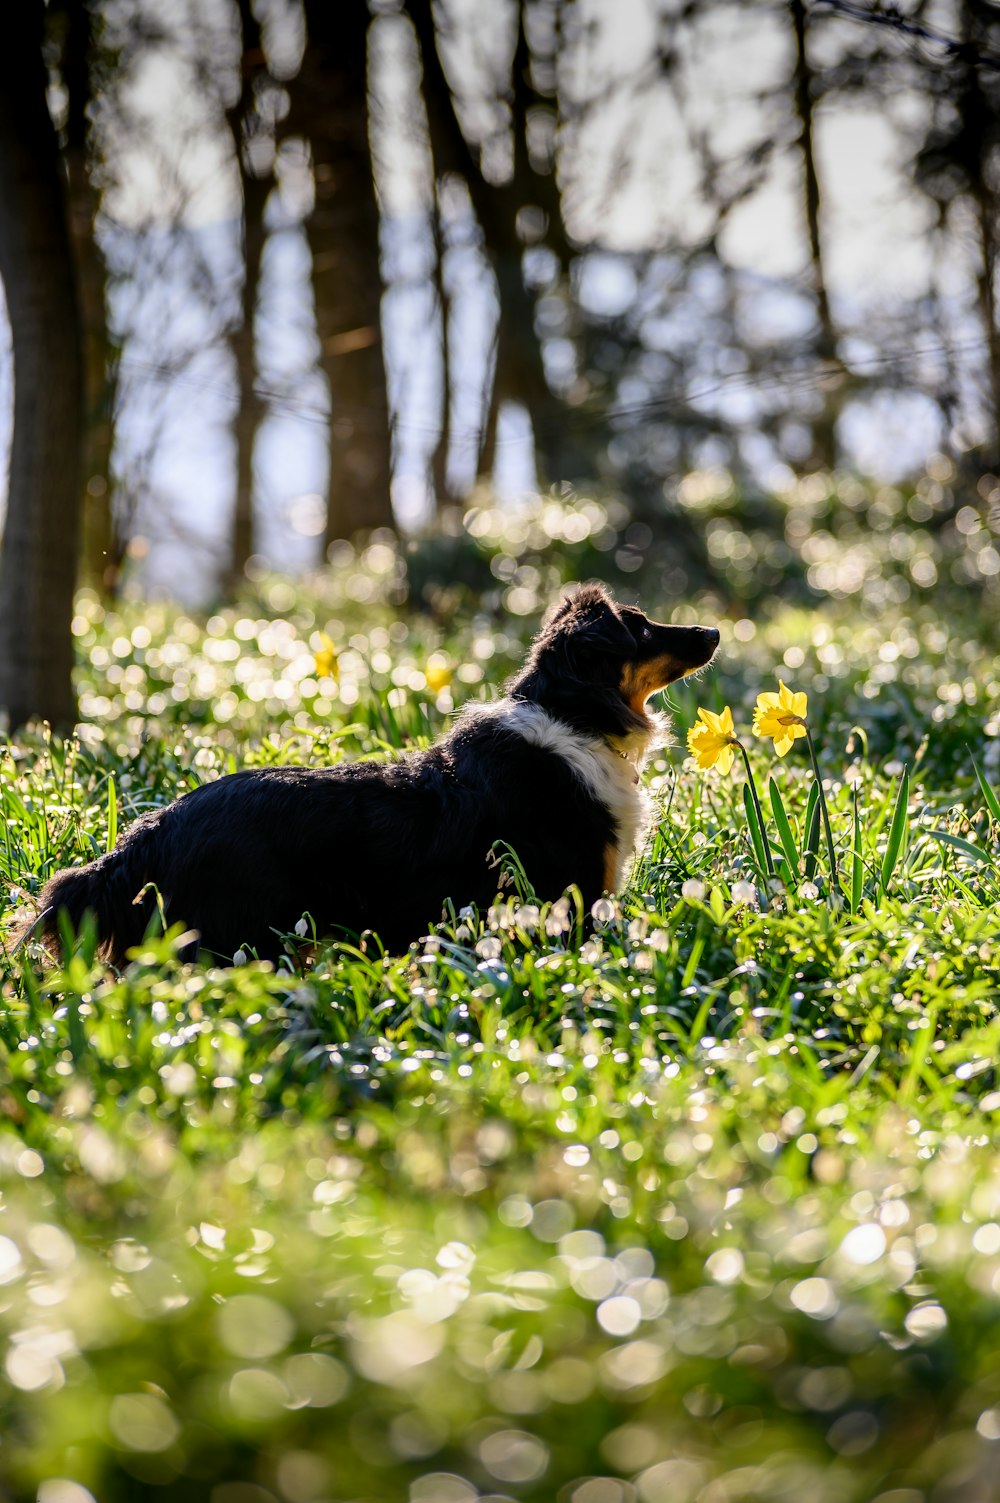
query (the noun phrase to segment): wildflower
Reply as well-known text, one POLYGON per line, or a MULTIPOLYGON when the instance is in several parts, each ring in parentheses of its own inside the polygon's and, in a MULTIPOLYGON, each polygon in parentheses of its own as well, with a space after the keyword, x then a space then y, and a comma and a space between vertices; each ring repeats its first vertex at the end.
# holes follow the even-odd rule
POLYGON ((315 666, 317 675, 322 678, 329 678, 338 683, 340 679, 339 662, 339 657, 335 644, 327 633, 323 632, 319 634, 319 646, 314 655, 315 666))
POLYGON ((571 922, 571 915, 570 904, 567 898, 563 897, 553 903, 545 919, 545 930, 547 935, 554 938, 569 930, 571 922))
POLYGON ((309 925, 305 917, 301 917, 296 923, 294 927, 295 934, 300 938, 304 938, 308 932, 309 925))
POLYGON ((614 920, 617 912, 615 904, 607 898, 600 898, 592 905, 591 915, 598 924, 607 924, 614 920))
POLYGON ((748 881, 738 881, 733 884, 732 891, 732 897, 734 904, 739 905, 755 906, 757 902, 757 890, 754 884, 748 881))
POLYGON ((725 775, 730 771, 734 758, 734 747, 740 745, 734 733, 734 724, 730 706, 725 706, 720 714, 701 708, 697 709, 698 719, 688 732, 687 738, 689 750, 702 770, 718 766, 720 772, 725 775))
POLYGON ((689 878, 682 884, 681 891, 682 896, 689 901, 700 901, 705 898, 707 889, 704 882, 696 878, 689 878))
POLYGON ((433 695, 438 695, 450 686, 452 679, 452 672, 447 660, 442 653, 434 653, 428 660, 424 671, 428 689, 433 695))
POLYGON ((241 967, 247 965, 248 957, 245 951, 241 948, 233 954, 232 961, 234 967, 241 967))
POLYGON ((753 722, 753 730, 756 735, 773 739, 775 752, 780 756, 784 756, 792 746, 795 739, 807 735, 806 719, 807 695, 803 692, 794 692, 779 680, 779 692, 767 691, 758 695, 753 722))

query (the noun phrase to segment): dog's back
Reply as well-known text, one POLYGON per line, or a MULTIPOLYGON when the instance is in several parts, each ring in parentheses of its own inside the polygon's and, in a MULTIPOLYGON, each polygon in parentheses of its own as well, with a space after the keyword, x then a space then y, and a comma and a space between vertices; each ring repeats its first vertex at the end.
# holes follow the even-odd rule
POLYGON ((413 753, 387 766, 361 763, 330 769, 280 767, 246 770, 221 778, 140 819, 123 835, 114 851, 83 867, 58 873, 42 892, 45 933, 55 938, 60 908, 77 929, 87 911, 93 913, 106 958, 118 965, 141 940, 160 902, 167 924, 179 921, 200 935, 202 946, 228 961, 242 945, 273 958, 304 912, 311 915, 320 934, 376 929, 388 949, 402 948, 439 918, 448 898, 485 906, 499 889, 498 842, 515 850, 540 894, 554 898, 575 882, 594 900, 603 888, 602 852, 614 833, 610 813, 559 752, 534 744, 494 711, 467 714, 448 738, 430 751, 413 753))
POLYGON ((272 958, 304 913, 311 915, 319 934, 377 932, 388 949, 398 951, 440 918, 446 900, 486 906, 498 889, 497 847, 513 849, 539 899, 556 899, 570 886, 578 887, 587 906, 619 883, 648 815, 637 772, 659 725, 644 709, 649 693, 709 660, 719 639, 716 631, 661 626, 627 607, 617 607, 602 589, 589 586, 558 608, 534 643, 524 669, 498 703, 470 707, 440 744, 386 765, 361 763, 329 769, 282 767, 247 770, 219 779, 140 819, 124 834, 114 851, 85 867, 57 874, 42 891, 40 927, 50 939, 57 935, 60 909, 75 930, 88 910, 94 915, 104 956, 119 965, 140 941, 159 903, 168 923, 180 922, 200 935, 200 946, 227 960, 242 946, 272 958))

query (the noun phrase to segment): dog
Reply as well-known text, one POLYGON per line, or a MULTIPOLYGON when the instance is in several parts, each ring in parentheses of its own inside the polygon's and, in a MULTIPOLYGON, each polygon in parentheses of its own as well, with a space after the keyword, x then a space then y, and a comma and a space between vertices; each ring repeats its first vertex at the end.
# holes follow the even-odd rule
POLYGON ((131 947, 140 945, 160 902, 167 924, 179 922, 196 934, 185 955, 207 952, 229 963, 240 949, 274 961, 302 915, 310 915, 318 936, 377 934, 388 952, 399 953, 441 919, 445 904, 487 906, 498 893, 498 850, 512 850, 538 900, 556 900, 571 886, 579 889, 586 914, 601 894, 618 890, 650 822, 650 805, 638 777, 648 751, 665 740, 666 718, 646 708, 651 695, 711 662, 720 638, 716 628, 664 625, 613 599, 602 585, 579 586, 553 609, 531 645, 523 667, 496 702, 470 704, 439 743, 384 765, 366 762, 319 769, 284 766, 249 769, 223 776, 136 820, 107 855, 52 876, 40 895, 41 915, 32 923, 49 946, 58 940, 62 912, 76 931, 88 912, 94 917, 102 958, 121 968, 131 947))

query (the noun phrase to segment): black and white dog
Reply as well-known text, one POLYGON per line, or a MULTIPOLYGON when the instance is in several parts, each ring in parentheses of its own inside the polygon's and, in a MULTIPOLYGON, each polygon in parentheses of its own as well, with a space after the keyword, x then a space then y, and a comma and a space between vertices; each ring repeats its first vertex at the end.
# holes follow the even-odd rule
POLYGON ((205 785, 134 822, 110 853, 85 866, 56 873, 41 893, 41 915, 34 923, 50 942, 58 937, 60 909, 77 929, 88 910, 95 918, 102 954, 118 966, 146 932, 159 895, 168 924, 180 921, 199 936, 191 946, 229 960, 240 947, 274 959, 301 916, 310 914, 319 935, 377 933, 388 951, 402 950, 441 917, 446 900, 485 907, 498 891, 497 843, 512 848, 539 900, 557 899, 569 886, 578 886, 587 910, 603 892, 618 890, 649 821, 649 807, 638 775, 648 750, 663 739, 664 719, 645 708, 650 695, 710 662, 720 639, 716 629, 664 625, 612 600, 602 586, 578 587, 553 610, 501 700, 467 706, 439 744, 385 765, 364 763, 320 769, 287 766, 243 770, 205 785))

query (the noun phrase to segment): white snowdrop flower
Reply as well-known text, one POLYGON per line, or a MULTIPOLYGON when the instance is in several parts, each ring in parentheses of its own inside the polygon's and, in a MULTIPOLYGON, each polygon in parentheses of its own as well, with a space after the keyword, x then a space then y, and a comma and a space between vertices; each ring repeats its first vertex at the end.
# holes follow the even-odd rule
POLYGON ((616 916, 616 906, 611 900, 602 897, 592 905, 591 914, 595 922, 606 924, 612 922, 616 916))
POLYGON ((681 893, 684 898, 690 901, 703 901, 706 895, 706 884, 698 878, 689 878, 682 884, 681 893))
POLYGON ((475 947, 476 952, 483 960, 494 960, 500 957, 502 950, 501 941, 494 936, 486 936, 479 940, 475 947))
POLYGON ((806 881, 800 884, 798 891, 801 898, 808 902, 812 902, 817 900, 819 896, 819 890, 815 883, 810 881, 806 881))
POLYGON ((305 937, 308 932, 309 925, 305 917, 301 917, 296 923, 294 927, 294 931, 297 936, 301 938, 305 937))
POLYGON ((857 762, 853 762, 845 769, 844 778, 846 783, 851 786, 859 785, 863 780, 863 772, 860 766, 857 762))
POLYGON ((512 917, 515 926, 527 932, 533 932, 538 926, 540 915, 540 911, 537 905, 531 904, 525 904, 516 909, 512 917))
POLYGON ((570 905, 568 899, 562 898, 553 904, 546 917, 545 924, 546 934, 551 937, 555 937, 563 933, 570 927, 570 905))
POLYGON ((247 965, 248 957, 245 951, 241 948, 234 953, 232 959, 234 967, 239 967, 247 965))
POLYGON ((732 899, 735 905, 755 906, 757 901, 757 890, 753 883, 746 881, 737 881, 732 887, 732 899))
POLYGON ((654 951, 665 952, 670 948, 671 941, 668 929, 660 927, 653 930, 649 937, 648 942, 649 948, 654 951))
POLYGON ((474 908, 470 905, 465 905, 459 909, 459 918, 463 920, 473 920, 476 916, 474 908))

